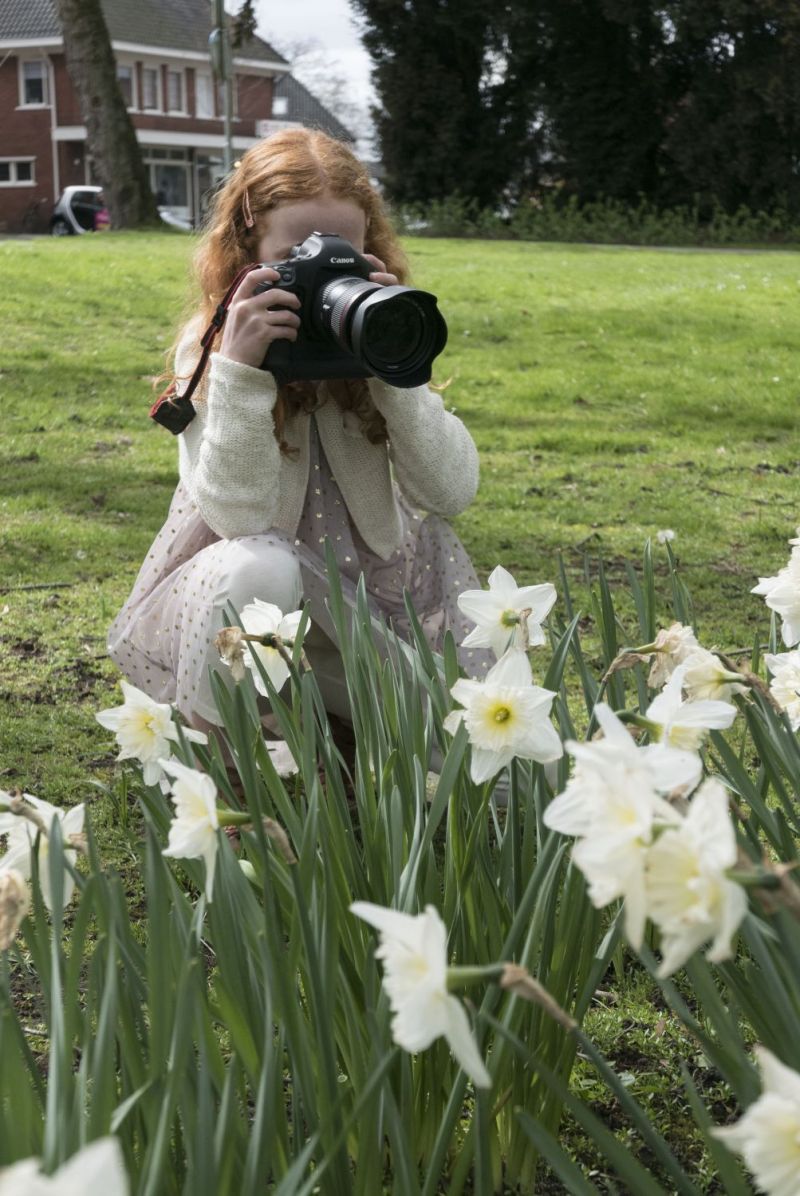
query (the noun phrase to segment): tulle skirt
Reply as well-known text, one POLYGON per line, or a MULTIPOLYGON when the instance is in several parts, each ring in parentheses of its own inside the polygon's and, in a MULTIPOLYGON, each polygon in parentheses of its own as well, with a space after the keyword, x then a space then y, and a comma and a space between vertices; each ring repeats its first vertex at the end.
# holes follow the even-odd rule
POLYGON ((460 662, 468 675, 482 678, 495 659, 489 650, 460 648, 472 624, 458 610, 457 597, 463 591, 480 585, 465 548, 444 519, 417 511, 396 491, 405 529, 403 541, 388 560, 381 559, 367 546, 353 524, 316 435, 312 433, 310 479, 303 514, 295 537, 275 529, 253 536, 223 541, 204 523, 182 483, 178 484, 166 521, 153 542, 132 591, 109 631, 108 651, 129 680, 156 700, 174 703, 190 721, 195 714, 210 722, 219 722, 208 678, 209 667, 221 667, 212 641, 223 624, 222 613, 234 592, 243 599, 234 574, 244 552, 250 562, 263 562, 263 581, 246 600, 276 601, 274 562, 291 558, 299 565, 302 599, 310 604, 310 616, 332 636, 327 608, 328 584, 324 544, 329 537, 335 553, 345 601, 354 607, 357 584, 362 573, 372 612, 391 623, 401 638, 411 639, 403 593, 407 590, 427 640, 434 651, 441 651, 445 631, 451 630, 459 648, 460 662))

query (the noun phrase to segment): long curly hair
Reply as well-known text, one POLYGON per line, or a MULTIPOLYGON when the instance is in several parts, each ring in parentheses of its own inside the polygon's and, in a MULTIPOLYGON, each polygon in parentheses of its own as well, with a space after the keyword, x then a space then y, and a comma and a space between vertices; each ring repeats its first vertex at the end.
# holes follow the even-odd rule
MULTIPOLYGON (((280 131, 249 148, 214 197, 204 233, 193 260, 194 289, 177 338, 170 352, 168 374, 174 373, 174 353, 190 319, 204 329, 239 269, 258 260, 258 245, 268 227, 270 213, 280 205, 325 195, 356 202, 366 217, 365 252, 377 256, 402 284, 408 282, 408 264, 380 197, 370 181, 368 172, 346 144, 318 131, 300 127, 280 131), (248 228, 245 221, 245 196, 255 224, 248 228)), ((385 421, 373 404, 364 378, 328 382, 328 391, 342 409, 354 411, 362 421, 364 433, 373 444, 386 439, 385 421)), ((298 407, 311 409, 317 401, 314 387, 302 382, 280 387, 274 411, 275 434, 282 452, 292 451, 283 436, 287 414, 298 407)))

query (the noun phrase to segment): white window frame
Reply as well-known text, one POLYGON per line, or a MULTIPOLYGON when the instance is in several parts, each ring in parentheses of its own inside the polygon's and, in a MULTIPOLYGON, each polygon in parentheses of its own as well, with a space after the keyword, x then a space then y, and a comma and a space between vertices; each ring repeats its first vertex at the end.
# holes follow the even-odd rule
POLYGON ((145 113, 164 113, 164 105, 162 71, 160 64, 155 64, 148 62, 141 63, 142 75, 142 91, 140 112, 145 113), (156 77, 156 107, 145 107, 145 101, 146 95, 145 91, 144 72, 148 70, 153 71, 156 77))
POLYGON ((215 106, 215 89, 213 75, 209 72, 195 70, 195 117, 198 119, 216 119, 215 106), (208 112, 201 112, 199 103, 200 87, 200 81, 202 78, 207 84, 208 112))
POLYGON ((168 115, 188 116, 187 99, 186 74, 185 68, 167 63, 166 92, 166 111, 168 115), (181 95, 182 107, 178 108, 173 108, 169 106, 170 102, 170 87, 169 80, 171 74, 178 74, 181 80, 181 95))
POLYGON ((50 74, 48 61, 42 57, 28 55, 18 57, 18 95, 19 101, 18 108, 29 109, 41 109, 50 107, 50 74), (25 93, 25 64, 34 63, 41 65, 42 70, 43 92, 44 100, 40 102, 26 102, 25 93))
POLYGON ((119 82, 119 71, 121 67, 131 71, 131 102, 127 110, 131 112, 139 112, 138 77, 138 73, 135 62, 124 59, 116 59, 117 78, 119 82))
POLYGON ((277 118, 288 118, 289 104, 289 100, 288 96, 282 95, 277 96, 273 95, 272 102, 272 117, 277 118))
MULTIPOLYGON (((10 168, 9 172, 11 176, 9 180, 0 180, 0 188, 25 187, 31 187, 36 185, 36 172, 35 168, 36 160, 35 156, 18 155, 14 157, 0 157, 0 163, 8 164, 10 168), (17 179, 17 165, 21 162, 31 163, 31 179, 17 179)), ((41 108, 44 105, 36 105, 41 108)))

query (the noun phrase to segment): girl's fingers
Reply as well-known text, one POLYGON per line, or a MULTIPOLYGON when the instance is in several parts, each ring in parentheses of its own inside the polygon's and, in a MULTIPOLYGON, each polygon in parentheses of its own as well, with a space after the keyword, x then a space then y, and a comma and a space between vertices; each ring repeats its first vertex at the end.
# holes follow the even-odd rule
POLYGON ((265 318, 268 324, 272 326, 281 325, 288 325, 294 327, 300 327, 300 319, 298 315, 290 311, 269 309, 265 314, 265 318))
POLYGON ((236 291, 233 301, 246 298, 252 297, 256 287, 265 282, 274 283, 279 279, 280 275, 274 268, 267 266, 256 268, 247 274, 236 291))
POLYGON ((386 264, 373 254, 365 253, 362 256, 375 267, 375 270, 382 273, 386 272, 386 264))
POLYGON ((275 307, 289 307, 295 310, 300 309, 300 300, 296 294, 281 289, 272 289, 251 297, 251 301, 254 306, 261 307, 269 310, 275 307))

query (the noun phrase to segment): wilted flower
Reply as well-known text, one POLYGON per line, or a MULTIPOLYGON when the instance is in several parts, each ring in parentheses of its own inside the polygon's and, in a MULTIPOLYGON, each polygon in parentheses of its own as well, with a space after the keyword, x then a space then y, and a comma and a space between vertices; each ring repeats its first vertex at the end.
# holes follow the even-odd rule
POLYGON ((4 868, 0 859, 0 951, 7 950, 13 942, 18 929, 30 906, 30 896, 27 884, 22 874, 14 868, 4 868))
POLYGON ((693 628, 675 622, 668 628, 659 631, 652 646, 654 655, 648 680, 648 684, 651 688, 658 689, 667 681, 677 666, 683 662, 690 653, 699 647, 693 628))
POLYGON ((222 662, 231 668, 233 679, 237 683, 244 679, 246 672, 244 657, 245 642, 242 630, 239 626, 230 626, 222 629, 215 638, 214 643, 220 655, 222 662))
POLYGON ((162 852, 166 856, 177 858, 203 858, 206 865, 206 896, 211 902, 218 844, 217 830, 220 824, 216 804, 217 788, 210 776, 172 760, 161 760, 163 770, 174 778, 171 788, 172 799, 176 808, 176 816, 170 827, 167 848, 162 852))
POLYGON ((796 649, 785 653, 765 655, 766 665, 772 675, 769 688, 774 698, 789 717, 793 731, 797 731, 800 726, 800 651, 796 649))
POLYGON ((128 1196, 129 1184, 119 1143, 115 1137, 109 1136, 94 1141, 79 1151, 50 1176, 41 1173, 39 1159, 30 1158, 0 1169, 0 1196, 128 1196))
POLYGON ((725 702, 710 700, 684 701, 682 696, 685 668, 685 663, 676 669, 663 689, 656 697, 646 712, 645 717, 657 739, 664 744, 691 751, 698 750, 710 729, 723 729, 730 726, 737 714, 736 708, 725 702))
POLYGON ((391 1030, 394 1041, 411 1054, 426 1049, 437 1037, 444 1036, 461 1067, 479 1087, 490 1087, 491 1080, 470 1031, 467 1015, 461 1003, 447 989, 447 935, 445 926, 435 908, 429 904, 421 915, 412 916, 367 902, 354 902, 349 910, 376 928, 380 935, 380 943, 375 955, 384 962, 384 983, 393 1015, 391 1030))
POLYGON ((732 939, 747 911, 748 903, 744 888, 727 878, 727 870, 735 865, 737 857, 736 837, 729 813, 727 792, 719 781, 712 778, 704 782, 691 801, 688 812, 679 825, 663 831, 648 852, 646 868, 647 913, 661 929, 663 960, 658 973, 661 977, 669 976, 709 939, 714 939, 706 957, 717 963, 732 954, 732 939))
MULTIPOLYGON (((58 808, 30 794, 24 794, 21 798, 35 818, 31 819, 22 814, 0 812, 0 835, 7 834, 7 851, 0 859, 0 870, 5 871, 16 869, 26 880, 32 876, 32 856, 38 834, 38 876, 43 899, 48 909, 52 911, 52 897, 49 858, 49 832, 55 818, 61 823, 65 861, 73 864, 77 853, 72 843, 73 837, 82 835, 86 807, 83 803, 66 809, 58 808)), ((65 869, 62 894, 64 903, 70 902, 74 889, 74 880, 69 870, 65 869)), ((12 800, 12 796, 0 790, 0 806, 7 806, 12 800)))
POLYGON ((684 662, 683 687, 688 701, 692 702, 707 699, 728 702, 732 695, 746 692, 747 687, 741 683, 740 675, 727 669, 715 654, 703 648, 698 647, 687 656, 684 662))
POLYGON ((759 578, 758 583, 750 592, 763 596, 768 607, 776 612, 782 619, 781 633, 784 644, 789 648, 800 642, 800 539, 789 540, 793 546, 788 564, 774 577, 759 578))
POLYGON ((525 648, 546 643, 541 624, 556 600, 556 589, 549 583, 518 588, 513 576, 502 566, 497 566, 488 578, 488 590, 470 590, 462 592, 458 598, 459 609, 477 625, 462 642, 464 647, 491 647, 499 658, 511 646, 525 648))
POLYGON ((549 718, 550 711, 555 693, 532 684, 531 666, 525 653, 511 649, 490 669, 483 681, 460 678, 452 688, 451 694, 465 709, 451 712, 444 721, 445 728, 454 734, 462 720, 466 725, 472 747, 471 775, 476 784, 488 780, 517 757, 536 760, 543 763, 558 759, 563 753, 561 742, 549 718))
MULTIPOLYGON (((178 732, 172 717, 172 709, 169 704, 156 702, 138 688, 123 680, 120 683, 125 701, 121 706, 107 709, 96 714, 97 722, 114 733, 121 750, 117 760, 132 758, 138 759, 143 766, 143 778, 146 785, 156 785, 162 777, 162 768, 158 760, 171 754, 170 743, 178 740, 178 732)), ((194 742, 207 743, 207 737, 201 732, 183 727, 184 738, 194 742)))
POLYGON ((761 1190, 769 1196, 796 1196, 800 1187, 800 1074, 779 1061, 771 1052, 762 1046, 757 1046, 755 1050, 761 1074, 762 1093, 736 1124, 710 1131, 731 1150, 741 1155, 761 1190))
POLYGON ((638 747, 622 723, 604 703, 595 707, 595 715, 605 737, 588 743, 566 742, 566 749, 576 758, 576 768, 565 790, 549 804, 544 814, 545 825, 561 833, 577 837, 572 859, 587 879, 590 900, 599 909, 619 897, 625 898, 626 937, 637 948, 641 943, 646 916, 644 886, 645 857, 658 826, 678 824, 680 816, 660 794, 691 789, 698 781, 703 767, 698 756, 660 744, 638 747))
MULTIPOLYGON (((241 609, 240 616, 243 630, 249 635, 274 636, 290 646, 294 641, 302 615, 301 610, 284 615, 277 605, 254 598, 252 603, 241 609)), ((247 638, 244 649, 244 665, 251 670, 256 689, 263 697, 268 697, 267 689, 256 663, 257 657, 276 691, 280 690, 289 676, 289 668, 276 646, 261 644, 247 638)))

